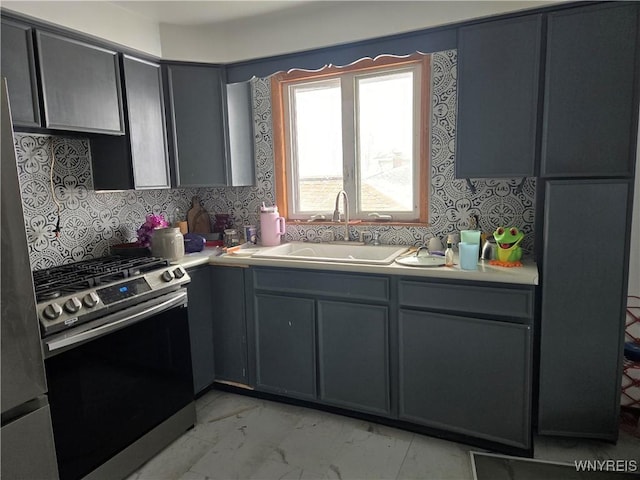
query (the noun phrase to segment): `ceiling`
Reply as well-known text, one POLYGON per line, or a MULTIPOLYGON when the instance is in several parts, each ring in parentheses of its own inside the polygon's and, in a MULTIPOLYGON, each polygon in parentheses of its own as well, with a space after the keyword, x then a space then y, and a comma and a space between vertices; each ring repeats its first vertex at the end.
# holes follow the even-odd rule
POLYGON ((262 0, 204 0, 200 1, 112 1, 111 3, 156 23, 165 23, 179 25, 196 25, 213 24, 271 13, 299 6, 303 4, 314 3, 308 0, 284 0, 280 1, 262 0))

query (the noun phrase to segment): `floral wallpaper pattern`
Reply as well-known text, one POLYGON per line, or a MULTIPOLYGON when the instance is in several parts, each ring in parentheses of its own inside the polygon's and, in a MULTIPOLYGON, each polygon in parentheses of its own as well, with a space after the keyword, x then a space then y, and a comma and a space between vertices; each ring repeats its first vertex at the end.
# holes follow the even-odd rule
MULTIPOLYGON (((135 240, 136 232, 148 213, 163 214, 171 222, 177 214, 183 219, 196 194, 210 214, 229 213, 237 227, 247 224, 259 225, 259 206, 264 202, 268 205, 275 204, 273 133, 271 114, 270 79, 253 79, 256 186, 239 187, 103 192, 93 191, 89 143, 86 139, 34 134, 15 133, 15 143, 31 266, 34 270, 108 254, 111 245, 135 240), (55 235, 58 207, 60 203, 60 236, 55 235)), ((492 232, 499 225, 515 225, 526 233, 524 248, 532 252, 535 197, 535 179, 472 180, 473 193, 469 183, 454 177, 456 106, 456 50, 432 54, 432 99, 431 168, 429 210, 431 226, 427 227, 376 226, 383 244, 423 244, 435 235, 441 239, 466 227, 470 215, 479 214, 481 229, 492 232)), ((327 225, 288 224, 286 240, 320 241, 328 238, 338 227, 327 225)), ((360 229, 368 230, 372 227, 356 227, 350 232, 356 237, 360 229)))
MULTIPOLYGON (((379 231, 382 244, 425 244, 434 236, 446 243, 446 236, 467 228, 470 215, 478 215, 480 229, 491 233, 499 225, 516 226, 526 234, 523 244, 525 251, 533 252, 533 228, 535 213, 535 179, 475 179, 471 181, 472 188, 467 181, 455 178, 455 135, 457 104, 456 49, 432 54, 431 170, 429 204, 429 227, 401 227, 397 226, 355 227, 356 232, 373 228, 379 231)), ((336 227, 330 226, 313 226, 288 224, 286 240, 320 241, 330 238, 336 227)), ((351 236, 357 235, 352 229, 351 236)))

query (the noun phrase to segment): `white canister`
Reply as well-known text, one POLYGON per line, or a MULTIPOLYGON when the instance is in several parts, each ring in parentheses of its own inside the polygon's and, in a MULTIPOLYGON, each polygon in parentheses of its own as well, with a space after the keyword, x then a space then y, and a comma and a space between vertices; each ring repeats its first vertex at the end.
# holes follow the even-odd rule
POLYGON ((165 258, 171 261, 176 261, 182 258, 185 252, 184 247, 184 238, 179 228, 174 227, 154 229, 151 241, 151 251, 153 256, 165 258))

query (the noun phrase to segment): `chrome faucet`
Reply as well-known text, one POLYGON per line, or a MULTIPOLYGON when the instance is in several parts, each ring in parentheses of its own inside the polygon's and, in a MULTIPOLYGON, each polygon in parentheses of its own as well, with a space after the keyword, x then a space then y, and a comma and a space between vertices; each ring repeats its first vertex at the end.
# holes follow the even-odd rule
POLYGON ((347 193, 343 189, 336 195, 335 209, 333 215, 333 222, 340 222, 340 217, 339 204, 340 196, 343 195, 343 204, 345 224, 345 228, 344 241, 349 241, 349 226, 348 228, 349 220, 349 206, 347 193))

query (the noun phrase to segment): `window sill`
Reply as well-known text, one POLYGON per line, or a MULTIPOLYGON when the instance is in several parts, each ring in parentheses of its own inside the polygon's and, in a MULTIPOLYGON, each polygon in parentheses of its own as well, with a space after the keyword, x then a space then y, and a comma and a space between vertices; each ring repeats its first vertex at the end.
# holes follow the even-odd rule
MULTIPOLYGON (((366 227, 383 226, 406 227, 430 227, 431 224, 417 221, 412 222, 410 221, 374 221, 353 220, 349 221, 349 226, 362 226, 366 227)), ((286 223, 293 225, 306 226, 344 226, 344 222, 338 222, 323 220, 316 220, 312 221, 293 219, 286 219, 286 223)))

